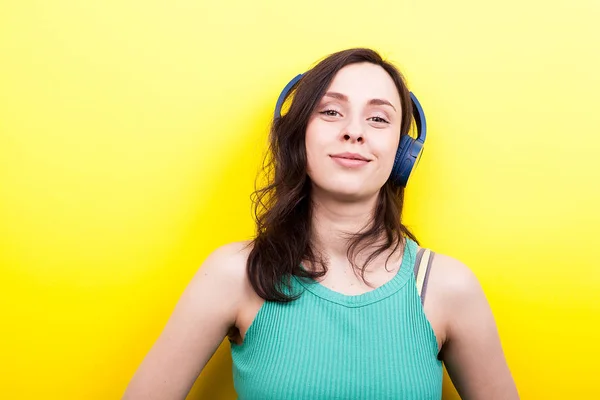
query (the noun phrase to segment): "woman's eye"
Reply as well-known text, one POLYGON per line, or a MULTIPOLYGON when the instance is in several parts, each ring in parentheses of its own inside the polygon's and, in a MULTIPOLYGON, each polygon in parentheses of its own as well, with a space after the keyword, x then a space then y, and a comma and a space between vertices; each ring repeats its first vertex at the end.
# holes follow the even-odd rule
POLYGON ((320 113, 324 115, 331 116, 335 116, 340 115, 338 111, 329 109, 321 112, 320 113))
POLYGON ((374 121, 374 122, 381 123, 389 123, 388 121, 381 117, 377 116, 373 117, 370 119, 374 121))

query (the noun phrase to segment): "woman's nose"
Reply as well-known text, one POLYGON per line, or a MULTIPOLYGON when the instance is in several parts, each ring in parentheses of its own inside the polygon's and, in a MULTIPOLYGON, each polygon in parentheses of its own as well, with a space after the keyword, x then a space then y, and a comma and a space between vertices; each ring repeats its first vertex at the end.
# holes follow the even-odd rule
POLYGON ((346 141, 357 142, 361 143, 364 142, 364 130, 359 122, 350 122, 346 127, 343 133, 343 139, 346 141))

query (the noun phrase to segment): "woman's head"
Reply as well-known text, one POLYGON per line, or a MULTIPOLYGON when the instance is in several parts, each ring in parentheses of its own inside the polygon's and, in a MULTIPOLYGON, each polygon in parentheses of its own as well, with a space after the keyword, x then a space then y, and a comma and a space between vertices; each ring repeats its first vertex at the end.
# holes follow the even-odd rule
POLYGON ((267 175, 268 184, 254 193, 257 234, 248 261, 249 279, 257 294, 270 301, 287 301, 293 299, 280 290, 281 279, 294 275, 317 277, 323 276, 327 269, 326 262, 316 253, 311 235, 312 206, 315 195, 345 202, 369 200, 375 206, 372 219, 365 229, 349 238, 348 257, 352 263, 356 254, 366 249, 371 250, 363 266, 363 271, 371 260, 390 248, 396 249, 404 237, 417 238, 400 222, 403 200, 403 188, 396 186, 389 180, 400 137, 408 134, 412 121, 412 106, 409 92, 399 71, 391 64, 385 61, 374 50, 359 48, 337 52, 325 58, 304 74, 289 94, 291 101, 288 112, 274 119, 270 134, 269 153, 264 170, 267 175), (321 272, 308 272, 299 267, 302 260, 323 267, 321 272), (347 159, 359 157, 365 160, 361 161, 347 159))
POLYGON ((299 178, 310 180, 312 188, 321 193, 349 200, 375 195, 388 182, 400 137, 408 133, 412 119, 412 111, 410 95, 401 75, 393 65, 385 61, 374 50, 358 48, 342 51, 325 58, 303 76, 290 95, 293 99, 288 113, 275 120, 271 134, 271 147, 274 156, 276 175, 295 181, 299 178), (346 157, 366 158, 367 162, 347 161, 346 157))

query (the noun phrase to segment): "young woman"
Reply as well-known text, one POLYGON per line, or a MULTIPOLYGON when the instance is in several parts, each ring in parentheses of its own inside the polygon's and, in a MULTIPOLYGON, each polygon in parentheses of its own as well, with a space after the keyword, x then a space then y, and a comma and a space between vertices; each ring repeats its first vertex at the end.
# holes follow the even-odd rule
POLYGON ((289 111, 281 116, 277 110, 270 136, 270 185, 256 192, 257 234, 253 241, 227 244, 215 250, 206 260, 181 297, 165 329, 137 371, 124 395, 125 399, 184 399, 197 377, 225 337, 230 338, 234 380, 239 399, 255 400, 388 399, 441 399, 443 361, 462 399, 518 399, 518 395, 504 356, 491 310, 475 276, 466 266, 451 257, 420 248, 414 235, 400 222, 407 166, 396 160, 399 148, 411 143, 408 134, 414 118, 419 126, 419 107, 396 68, 370 49, 350 49, 330 55, 291 85, 289 111))

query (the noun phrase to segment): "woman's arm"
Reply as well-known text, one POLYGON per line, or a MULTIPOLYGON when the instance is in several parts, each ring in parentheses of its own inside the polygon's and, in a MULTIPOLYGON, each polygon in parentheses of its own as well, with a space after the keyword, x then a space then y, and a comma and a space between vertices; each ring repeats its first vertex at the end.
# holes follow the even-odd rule
POLYGON ((429 283, 436 287, 436 297, 442 301, 438 303, 443 309, 446 321, 445 340, 441 354, 452 382, 463 400, 508 400, 519 399, 519 395, 507 364, 503 351, 493 315, 484 293, 477 279, 470 269, 455 259, 437 253, 432 266, 431 279, 436 281, 429 283))
POLYGON ((181 296, 163 331, 137 370, 123 396, 123 400, 185 399, 196 379, 225 337, 229 328, 234 325, 238 310, 245 292, 244 287, 245 268, 247 256, 242 243, 232 243, 215 250, 205 261, 181 296))

